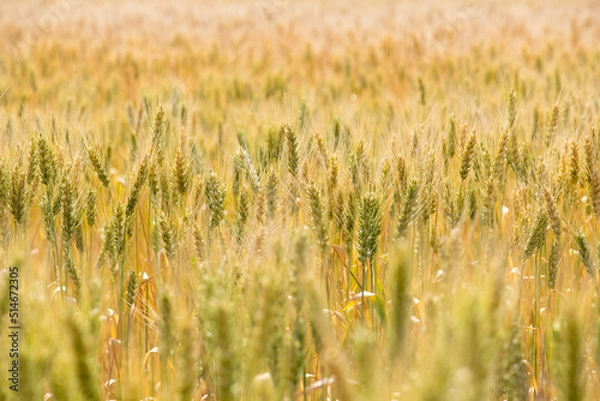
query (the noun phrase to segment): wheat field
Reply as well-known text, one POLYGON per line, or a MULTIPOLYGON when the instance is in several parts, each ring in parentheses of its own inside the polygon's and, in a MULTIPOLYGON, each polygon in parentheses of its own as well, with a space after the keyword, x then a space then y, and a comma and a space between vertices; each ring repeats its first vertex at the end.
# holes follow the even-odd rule
POLYGON ((600 4, 594 1, 321 1, 63 0, 3 1, 0 10, 0 391, 0 400, 90 401, 111 400, 290 400, 424 400, 600 400, 600 232, 600 4))

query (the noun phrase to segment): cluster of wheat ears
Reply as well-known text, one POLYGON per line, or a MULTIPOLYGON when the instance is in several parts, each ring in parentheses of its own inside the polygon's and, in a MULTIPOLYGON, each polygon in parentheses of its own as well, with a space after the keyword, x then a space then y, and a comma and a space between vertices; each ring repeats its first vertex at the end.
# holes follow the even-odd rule
MULTIPOLYGON (((418 35, 383 36, 373 41, 328 27, 336 51, 311 47, 310 35, 294 24, 273 28, 278 34, 256 33, 218 45, 194 46, 195 39, 181 32, 169 39, 166 51, 120 40, 108 34, 95 44, 60 31, 39 40, 35 47, 17 48, 0 62, 0 80, 9 87, 0 98, 0 319, 3 345, 8 318, 8 267, 20 267, 20 393, 0 382, 1 400, 552 400, 590 400, 600 398, 600 308, 598 276, 600 265, 600 165, 599 94, 600 52, 577 38, 581 31, 598 25, 573 19, 570 39, 525 44, 518 52, 497 36, 452 52, 424 53, 418 35)), ((244 26, 235 18, 216 28, 217 38, 244 26)), ((523 26, 507 30, 509 38, 527 37, 523 26)), ((9 357, 0 346, 0 371, 4 372, 9 357)), ((19 28, 2 26, 12 36, 19 28)))

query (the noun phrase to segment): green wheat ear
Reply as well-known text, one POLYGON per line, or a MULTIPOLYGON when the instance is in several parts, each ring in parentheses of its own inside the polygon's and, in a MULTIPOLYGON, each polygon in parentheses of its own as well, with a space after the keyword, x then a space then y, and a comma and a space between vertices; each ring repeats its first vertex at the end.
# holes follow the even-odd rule
POLYGON ((87 152, 89 161, 91 164, 92 168, 103 186, 108 187, 109 183, 109 177, 108 172, 105 166, 101 161, 99 154, 96 148, 92 147, 88 147, 87 152))
POLYGON ((556 238, 560 238, 562 231, 562 225, 558 210, 558 206, 556 200, 554 196, 548 187, 544 187, 542 190, 542 194, 545 204, 546 213, 550 222, 553 231, 556 238))
POLYGON ((132 310, 136 300, 138 288, 139 283, 137 274, 133 269, 130 273, 127 285, 126 298, 126 303, 132 310))
POLYGON ((299 186, 300 163, 298 139, 295 132, 289 124, 287 124, 282 127, 282 131, 286 139, 287 159, 287 169, 289 177, 288 183, 289 187, 289 193, 288 197, 289 209, 292 215, 296 215, 299 209, 298 201, 299 199, 299 191, 298 184, 299 186))
POLYGON ((166 120, 165 115, 165 110, 163 104, 157 107, 154 117, 152 128, 152 154, 156 156, 160 164, 162 163, 162 157, 165 143, 165 130, 164 128, 166 120))
POLYGON ((68 175, 66 175, 63 180, 60 187, 60 191, 62 210, 62 227, 63 241, 65 245, 69 244, 74 235, 76 223, 75 206, 75 190, 74 185, 68 175))
POLYGON ((567 142, 568 152, 568 174, 570 178, 570 185, 576 185, 579 180, 580 169, 578 145, 574 140, 570 140, 567 142))
POLYGON ((417 204, 418 186, 418 182, 416 179, 412 179, 408 185, 407 189, 403 196, 399 217, 395 232, 396 239, 397 238, 403 237, 413 217, 414 210, 416 209, 417 204))
POLYGON ((507 155, 510 137, 509 130, 507 126, 503 127, 502 134, 497 146, 495 155, 494 157, 492 170, 493 172, 493 176, 496 181, 501 182, 503 178, 503 175, 507 160, 507 155))
POLYGON ((307 185, 305 190, 312 224, 312 229, 314 230, 321 253, 324 255, 329 245, 328 236, 328 232, 325 220, 324 210, 322 201, 320 188, 312 182, 307 185))
POLYGON ((225 206, 226 188, 219 180, 214 171, 211 171, 206 181, 205 188, 205 196, 210 212, 210 218, 209 227, 213 229, 217 228, 223 219, 225 206))
POLYGON ((286 139, 287 149, 287 167, 288 171, 293 177, 297 177, 299 170, 300 163, 299 158, 299 151, 298 140, 295 132, 289 124, 287 124, 282 127, 282 130, 286 139))
POLYGON ((328 219, 332 220, 334 216, 335 203, 336 199, 336 191, 338 183, 339 175, 339 164, 337 156, 335 154, 330 157, 328 161, 327 184, 327 193, 329 202, 328 209, 328 219))
POLYGON ((511 129, 513 128, 516 120, 518 100, 516 91, 512 88, 511 87, 510 93, 509 91, 507 110, 508 110, 508 128, 511 129))
POLYGON ((593 212, 597 215, 600 215, 600 177, 597 169, 594 148, 591 137, 588 136, 585 141, 584 151, 585 157, 586 178, 589 198, 588 203, 591 207, 593 212))
POLYGON ((274 218, 277 210, 277 197, 279 184, 279 180, 276 171, 272 168, 270 168, 267 175, 266 184, 266 191, 267 211, 267 215, 270 219, 274 218))
POLYGON ((174 223, 171 215, 163 212, 160 217, 159 222, 159 229, 162 246, 166 253, 169 258, 173 258, 176 244, 174 223))
POLYGON ((49 144, 45 137, 40 133, 37 139, 37 154, 38 170, 40 174, 42 182, 46 186, 50 185, 55 176, 55 171, 56 169, 52 149, 49 144))
POLYGON ((525 259, 529 259, 545 242, 545 238, 548 224, 548 219, 545 210, 540 210, 537 215, 535 223, 530 232, 524 251, 525 259))
POLYGON ((238 246, 241 246, 243 243, 246 231, 246 227, 248 219, 250 205, 249 207, 250 200, 249 199, 248 188, 244 185, 239 196, 239 200, 237 205, 236 216, 236 224, 235 228, 238 246))
POLYGON ((93 190, 89 190, 87 195, 85 204, 86 220, 89 227, 93 227, 95 225, 97 214, 97 193, 93 190))
POLYGON ((0 209, 3 210, 7 205, 9 193, 10 179, 10 175, 8 167, 8 164, 4 158, 0 156, 0 209))
POLYGON ((475 155, 476 137, 475 131, 473 131, 469 137, 465 145, 461 154, 460 167, 460 176, 463 181, 466 179, 472 165, 474 156, 475 155))
POLYGON ((555 239, 553 242, 549 259, 547 265, 548 277, 547 286, 551 289, 555 289, 557 281, 558 276, 558 272, 561 260, 561 246, 559 240, 555 239))
POLYGON ((359 261, 364 264, 368 260, 372 260, 378 249, 378 241, 382 228, 382 219, 380 201, 376 194, 371 192, 364 195, 361 199, 359 208, 358 229, 358 239, 356 247, 359 261))
POLYGON ((12 214, 17 225, 22 225, 24 222, 27 209, 27 187, 26 174, 22 160, 22 156, 19 150, 16 150, 19 152, 12 168, 10 176, 11 178, 9 190, 8 203, 10 211, 12 214))
POLYGON ((554 104, 548 125, 546 136, 546 146, 550 146, 551 143, 557 133, 558 127, 558 121, 560 112, 560 108, 558 104, 554 104))
POLYGON ((584 234, 579 232, 580 233, 575 233, 575 237, 574 237, 577 248, 578 255, 584 266, 587 273, 591 276, 593 280, 596 280, 596 271, 597 269, 595 264, 593 261, 588 242, 584 234))
POLYGON ((38 174, 37 173, 39 161, 38 163, 38 157, 37 142, 31 138, 29 146, 29 152, 27 162, 28 163, 27 168, 26 180, 29 185, 32 185, 34 180, 37 178, 38 174))
POLYGON ((457 144, 458 140, 457 135, 456 123, 454 114, 450 114, 448 130, 448 134, 446 139, 444 143, 444 160, 446 167, 449 162, 449 160, 453 158, 456 153, 457 144))
POLYGON ((349 187, 343 213, 343 237, 346 244, 351 244, 354 239, 355 229, 358 212, 358 202, 356 198, 356 195, 352 188, 349 187))
POLYGON ((190 172, 191 168, 185 146, 186 146, 185 137, 182 132, 177 151, 175 156, 175 160, 172 171, 172 179, 174 183, 174 187, 177 194, 181 196, 187 192, 189 185, 191 174, 190 172))
POLYGON ((140 197, 141 191, 147 179, 149 173, 150 167, 150 158, 148 154, 143 160, 138 169, 134 183, 134 184, 128 197, 125 209, 125 213, 127 229, 128 235, 131 235, 132 230, 134 213, 140 197))

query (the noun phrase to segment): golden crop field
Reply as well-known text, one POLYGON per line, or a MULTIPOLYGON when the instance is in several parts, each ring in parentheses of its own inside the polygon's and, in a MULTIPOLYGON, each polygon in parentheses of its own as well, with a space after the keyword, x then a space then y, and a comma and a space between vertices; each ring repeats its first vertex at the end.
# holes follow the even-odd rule
POLYGON ((0 23, 0 401, 209 400, 219 401, 586 400, 600 400, 600 45, 600 4, 596 1, 355 1, 31 0, 1 0, 0 23))

